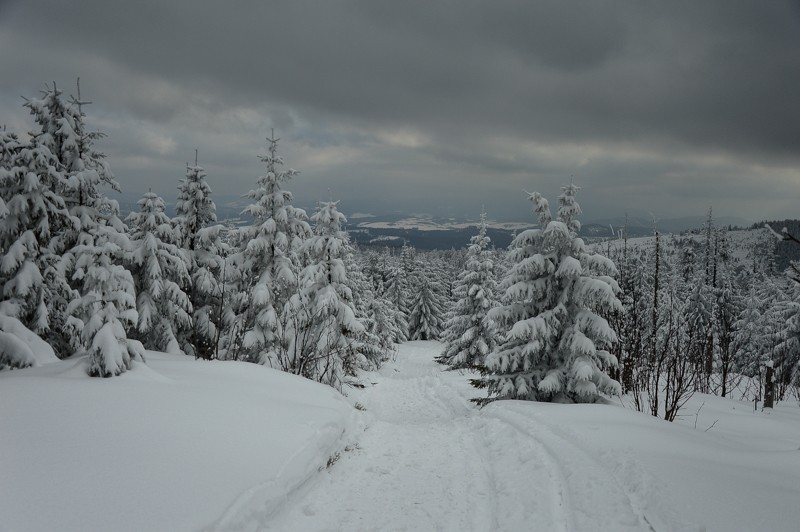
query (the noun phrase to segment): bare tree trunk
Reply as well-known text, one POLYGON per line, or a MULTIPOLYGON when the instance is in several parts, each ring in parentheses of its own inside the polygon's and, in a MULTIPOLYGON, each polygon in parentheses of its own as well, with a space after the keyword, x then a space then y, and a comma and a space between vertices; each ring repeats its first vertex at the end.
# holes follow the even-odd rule
POLYGON ((763 408, 774 408, 774 371, 773 366, 771 360, 767 365, 765 383, 764 404, 763 408))

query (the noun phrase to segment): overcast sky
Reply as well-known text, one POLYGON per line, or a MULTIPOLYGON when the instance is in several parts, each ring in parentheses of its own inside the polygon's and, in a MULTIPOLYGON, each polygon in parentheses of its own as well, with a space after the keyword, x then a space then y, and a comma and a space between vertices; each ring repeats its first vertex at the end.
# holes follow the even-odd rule
POLYGON ((99 143, 127 197, 137 198, 150 187, 170 201, 196 147, 216 197, 243 195, 263 172, 257 156, 265 151, 265 138, 273 127, 288 165, 302 173, 288 185, 299 205, 339 198, 344 213, 400 211, 477 216, 483 204, 491 217, 528 219, 530 210, 523 190, 544 192, 554 205, 560 186, 574 177, 586 221, 638 210, 664 217, 704 214, 711 204, 716 214, 754 219, 800 216, 800 2, 790 1, 521 0, 422 0, 148 1, 0 1, 0 122, 21 133, 33 128, 20 96, 34 96, 52 80, 71 92, 79 75, 89 125, 109 135, 99 143))

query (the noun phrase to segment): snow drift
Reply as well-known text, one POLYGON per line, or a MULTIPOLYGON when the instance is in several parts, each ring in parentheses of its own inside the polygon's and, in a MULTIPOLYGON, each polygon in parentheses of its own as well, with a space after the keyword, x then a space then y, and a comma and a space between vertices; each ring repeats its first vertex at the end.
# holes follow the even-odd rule
POLYGON ((135 363, 132 370, 115 379, 92 379, 86 376, 86 359, 70 360, 0 374, 0 530, 19 531, 62 530, 169 531, 231 528, 239 517, 265 518, 284 501, 289 493, 325 465, 328 457, 345 447, 357 420, 356 412, 341 395, 329 387, 258 365, 232 362, 198 362, 188 357, 147 352, 147 365, 135 363))

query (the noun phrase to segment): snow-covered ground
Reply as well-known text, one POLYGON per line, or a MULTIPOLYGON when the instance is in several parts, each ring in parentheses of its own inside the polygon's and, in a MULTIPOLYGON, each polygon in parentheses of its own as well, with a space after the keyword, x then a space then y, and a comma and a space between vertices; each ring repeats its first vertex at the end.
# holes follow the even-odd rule
POLYGON ((333 389, 278 371, 246 363, 197 361, 189 357, 147 352, 147 365, 136 364, 130 372, 110 379, 88 378, 84 360, 56 362, 39 367, 0 373, 0 531, 153 531, 212 530, 268 515, 296 489, 326 464, 328 457, 345 447, 358 419, 355 410, 333 389))
POLYGON ((346 401, 328 388, 261 367, 235 363, 207 363, 150 352, 147 365, 110 380, 88 379, 73 360, 0 375, 0 530, 156 530, 351 531, 386 530, 502 531, 531 530, 556 531, 797 531, 800 513, 800 407, 787 401, 769 413, 755 412, 749 403, 698 395, 684 411, 687 416, 671 424, 617 405, 563 405, 504 401, 477 410, 467 400, 480 392, 469 387, 467 375, 445 371, 431 359, 442 349, 437 342, 412 342, 401 345, 396 360, 363 378, 365 389, 349 389, 346 401), (328 468, 327 461, 342 452, 328 468))
POLYGON ((800 408, 795 404, 782 405, 770 414, 755 412, 745 403, 698 395, 685 411, 692 414, 675 425, 616 405, 561 405, 506 401, 477 410, 467 400, 479 393, 468 385, 467 376, 445 371, 431 360, 442 348, 437 342, 413 342, 402 345, 396 360, 370 376, 366 390, 350 392, 350 400, 363 404, 370 421, 357 449, 344 454, 337 463, 308 485, 268 523, 252 530, 450 530, 454 531, 537 530, 549 531, 698 530, 714 531, 797 530, 800 520, 800 408), (699 416, 692 415, 702 403, 699 416))

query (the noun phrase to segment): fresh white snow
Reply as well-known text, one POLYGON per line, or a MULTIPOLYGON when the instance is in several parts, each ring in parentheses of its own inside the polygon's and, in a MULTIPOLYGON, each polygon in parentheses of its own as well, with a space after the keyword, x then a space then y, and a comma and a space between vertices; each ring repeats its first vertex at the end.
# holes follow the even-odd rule
POLYGON ((796 530, 800 519, 800 409, 792 403, 769 414, 754 413, 749 404, 706 396, 696 429, 694 415, 672 424, 618 405, 566 405, 513 401, 495 402, 480 410, 467 403, 480 392, 468 386, 468 375, 447 371, 430 360, 442 350, 438 342, 411 342, 401 345, 396 359, 368 377, 367 389, 350 391, 350 400, 362 404, 370 421, 357 449, 344 453, 339 461, 308 485, 267 523, 253 523, 251 530, 367 531, 372 530, 512 531, 521 530, 564 531, 709 531, 796 530), (720 419, 712 430, 704 431, 716 419, 720 419))
POLYGON ((346 446, 356 411, 333 388, 250 363, 195 361, 192 357, 146 352, 147 365, 136 362, 131 370, 118 377, 103 379, 87 377, 85 359, 58 362, 39 367, 0 373, 0 531, 189 531, 232 527, 240 520, 253 521, 275 510, 295 488, 317 473, 331 455, 346 446))
POLYGON ((346 400, 330 388, 249 363, 199 362, 187 357, 147 352, 147 362, 114 379, 89 379, 82 360, 63 361, 0 374, 0 531, 48 530, 461 531, 797 531, 800 518, 800 410, 795 402, 786 401, 770 412, 755 411, 749 403, 697 394, 676 423, 668 423, 619 405, 565 405, 501 400, 478 410, 467 400, 481 393, 468 385, 470 375, 446 371, 432 360, 443 348, 437 341, 400 344, 396 359, 362 378, 365 389, 347 388, 346 400))
POLYGON ((495 403, 479 411, 467 401, 477 394, 462 373, 445 371, 431 360, 441 349, 439 342, 411 342, 401 345, 396 362, 386 364, 379 373, 372 375, 371 386, 359 395, 359 402, 366 407, 371 421, 356 450, 350 451, 297 500, 267 524, 262 530, 340 530, 357 531, 380 530, 446 530, 459 531, 528 530, 566 531, 593 530, 651 530, 642 503, 633 500, 602 459, 574 444, 540 419, 537 405, 514 402, 495 403))

